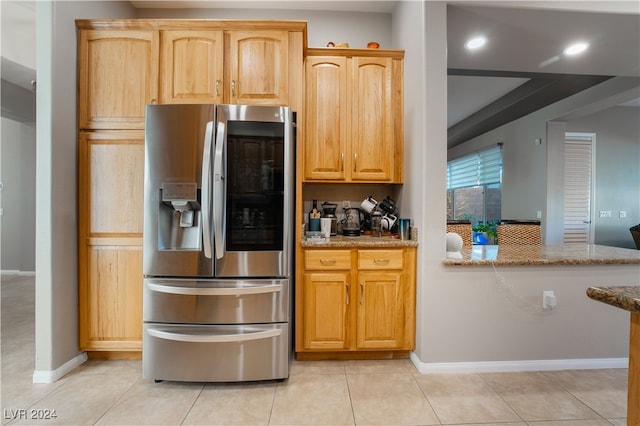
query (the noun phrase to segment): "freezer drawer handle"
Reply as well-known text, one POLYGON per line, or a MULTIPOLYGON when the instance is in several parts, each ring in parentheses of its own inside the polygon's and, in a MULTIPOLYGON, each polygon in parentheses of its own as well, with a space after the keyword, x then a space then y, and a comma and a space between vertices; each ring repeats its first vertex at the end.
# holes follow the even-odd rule
POLYGON ((282 290, 282 284, 275 284, 262 286, 235 288, 237 287, 219 288, 204 288, 184 287, 161 285, 149 283, 147 285, 150 290, 157 292, 181 295, 215 296, 238 296, 254 294, 276 293, 282 290))
POLYGON ((196 335, 176 333, 158 330, 148 328, 148 332, 150 336, 162 339, 176 341, 199 343, 229 343, 256 340, 280 336, 282 333, 282 329, 277 329, 248 333, 221 335, 196 335))

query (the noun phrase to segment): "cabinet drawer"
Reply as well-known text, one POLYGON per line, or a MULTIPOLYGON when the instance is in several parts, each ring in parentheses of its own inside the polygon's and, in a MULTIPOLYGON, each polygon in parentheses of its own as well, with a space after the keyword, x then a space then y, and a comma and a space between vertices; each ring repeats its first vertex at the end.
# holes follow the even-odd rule
POLYGON ((401 269, 403 266, 403 250, 358 250, 358 269, 401 269))
POLYGON ((348 250, 305 250, 305 270, 351 270, 351 252, 348 250))

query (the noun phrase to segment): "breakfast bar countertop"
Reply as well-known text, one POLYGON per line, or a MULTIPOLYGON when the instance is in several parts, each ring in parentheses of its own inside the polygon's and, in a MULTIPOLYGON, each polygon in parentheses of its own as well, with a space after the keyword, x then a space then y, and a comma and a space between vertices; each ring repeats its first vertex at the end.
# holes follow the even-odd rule
POLYGON ((475 245, 471 247, 464 247, 461 251, 462 258, 456 259, 448 258, 443 260, 443 264, 451 266, 462 265, 472 266, 489 265, 590 265, 617 264, 640 264, 640 250, 589 244, 565 244, 563 245, 475 245))
POLYGON ((608 286, 598 287, 594 286, 587 289, 587 294, 589 298, 632 312, 640 313, 640 286, 608 286))

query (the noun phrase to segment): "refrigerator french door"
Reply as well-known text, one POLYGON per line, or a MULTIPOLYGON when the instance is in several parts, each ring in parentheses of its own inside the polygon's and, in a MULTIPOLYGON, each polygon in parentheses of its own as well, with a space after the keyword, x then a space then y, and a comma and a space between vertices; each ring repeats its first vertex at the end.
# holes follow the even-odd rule
POLYGON ((227 382, 234 381, 281 379, 288 377, 290 343, 292 246, 293 242, 294 146, 293 113, 286 107, 224 105, 148 105, 146 112, 145 137, 145 208, 143 260, 144 283, 143 304, 143 376, 159 380, 227 382))

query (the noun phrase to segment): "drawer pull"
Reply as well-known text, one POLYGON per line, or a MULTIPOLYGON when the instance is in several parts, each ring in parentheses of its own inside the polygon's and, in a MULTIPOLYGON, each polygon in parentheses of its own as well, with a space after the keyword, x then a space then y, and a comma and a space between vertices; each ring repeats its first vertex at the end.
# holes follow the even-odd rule
POLYGON ((149 328, 148 331, 149 335, 157 338, 174 341, 178 341, 196 343, 230 343, 255 340, 276 337, 282 334, 282 330, 278 329, 248 333, 221 335, 197 335, 176 333, 153 329, 149 328))
POLYGON ((334 264, 338 261, 335 259, 320 259, 320 262, 323 264, 334 264))
POLYGON ((386 258, 377 258, 379 259, 374 259, 374 263, 379 264, 386 264, 390 262, 390 259, 386 258))
POLYGON ((261 286, 245 287, 209 288, 185 287, 162 285, 149 283, 147 285, 150 290, 156 292, 180 295, 211 296, 239 296, 253 294, 260 294, 281 292, 282 288, 282 284, 278 284, 261 286))

